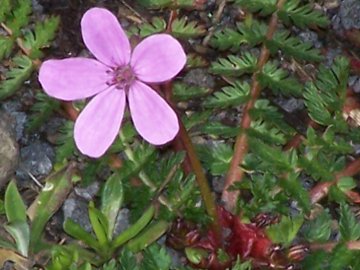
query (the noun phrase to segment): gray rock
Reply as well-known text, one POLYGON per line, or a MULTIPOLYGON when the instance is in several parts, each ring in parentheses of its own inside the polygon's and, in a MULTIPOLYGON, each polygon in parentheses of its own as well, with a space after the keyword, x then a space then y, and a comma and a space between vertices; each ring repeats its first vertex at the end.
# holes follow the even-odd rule
POLYGON ((18 163, 18 159, 19 155, 18 146, 15 139, 14 131, 12 125, 11 118, 4 112, 0 110, 0 189, 9 181, 11 177, 14 173, 18 163))
POLYGON ((345 0, 341 2, 340 8, 339 15, 343 28, 347 30, 355 28, 356 29, 360 29, 360 1, 358 0, 345 0))
POLYGON ((120 210, 117 217, 114 228, 114 235, 118 235, 119 234, 123 231, 128 228, 130 224, 129 221, 130 210, 126 208, 124 208, 120 210))
POLYGON ((53 148, 49 144, 38 141, 36 141, 21 149, 21 161, 19 170, 17 172, 18 177, 23 180, 28 179, 28 174, 30 173, 36 177, 40 177, 48 175, 52 170, 53 166, 53 162, 55 155, 53 148))
POLYGON ((99 182, 94 181, 91 185, 90 185, 84 188, 80 187, 77 187, 73 190, 75 190, 75 194, 84 199, 88 201, 94 200, 93 199, 95 195, 96 195, 100 188, 99 182))
POLYGON ((24 137, 24 132, 25 126, 27 119, 27 115, 23 112, 21 110, 21 103, 16 101, 9 101, 2 104, 2 108, 15 120, 13 124, 14 130, 15 128, 16 140, 18 141, 24 137))
POLYGON ((64 215, 64 220, 68 219, 69 218, 73 221, 79 224, 82 228, 88 232, 92 232, 92 228, 88 215, 88 204, 81 199, 80 199, 75 196, 70 196, 64 203, 63 207, 62 208, 64 215))
POLYGON ((315 48, 321 48, 322 46, 321 42, 319 41, 318 34, 316 32, 308 30, 304 31, 303 31, 299 34, 299 38, 304 42, 308 42, 312 44, 315 48))
POLYGON ((214 79, 206 70, 202 69, 193 69, 188 72, 184 78, 184 81, 185 83, 197 86, 209 88, 213 88, 215 86, 215 82, 214 79))
POLYGON ((356 93, 360 93, 360 77, 358 76, 351 76, 349 79, 349 85, 353 90, 356 93))
POLYGON ((281 98, 275 99, 277 104, 280 106, 286 111, 290 113, 301 110, 304 108, 304 101, 301 99, 297 99, 292 97, 288 99, 283 99, 281 98))

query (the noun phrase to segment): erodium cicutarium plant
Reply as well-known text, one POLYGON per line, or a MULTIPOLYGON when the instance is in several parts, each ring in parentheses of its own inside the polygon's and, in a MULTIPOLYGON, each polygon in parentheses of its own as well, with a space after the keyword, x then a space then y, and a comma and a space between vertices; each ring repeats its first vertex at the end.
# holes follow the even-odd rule
POLYGON ((129 40, 114 15, 106 9, 98 8, 92 8, 85 13, 81 21, 81 27, 84 43, 96 59, 82 58, 80 57, 45 61, 42 65, 39 72, 39 81, 47 94, 58 99, 70 101, 93 97, 89 103, 81 113, 75 123, 74 134, 76 145, 83 154, 96 158, 102 156, 114 141, 119 131, 127 103, 128 103, 132 120, 136 129, 145 140, 154 145, 162 145, 172 140, 180 130, 176 114, 166 102, 150 87, 145 83, 160 83, 170 80, 182 70, 186 62, 186 55, 180 43, 168 34, 154 34, 140 42, 132 52, 129 40))

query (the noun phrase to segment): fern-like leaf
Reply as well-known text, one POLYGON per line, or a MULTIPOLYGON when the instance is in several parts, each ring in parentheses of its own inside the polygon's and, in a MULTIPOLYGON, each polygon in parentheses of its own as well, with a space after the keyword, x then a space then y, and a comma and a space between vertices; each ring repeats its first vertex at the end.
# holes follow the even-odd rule
POLYGON ((171 7, 174 8, 186 8, 193 7, 194 3, 194 1, 192 0, 176 0, 178 1, 170 0, 137 0, 140 4, 147 8, 156 9, 171 7))
POLYGON ((184 101, 189 100, 194 98, 198 98, 206 95, 210 93, 211 89, 203 87, 188 85, 184 83, 182 83, 178 82, 174 84, 173 89, 173 95, 175 100, 180 101, 184 101))
POLYGON ((268 15, 272 13, 276 10, 276 6, 277 0, 250 0, 252 1, 246 0, 236 0, 236 3, 242 7, 243 7, 252 12, 258 12, 262 15, 268 15))
POLYGON ((172 33, 175 37, 180 38, 185 38, 185 39, 198 37, 203 35, 206 33, 206 29, 202 25, 198 25, 197 23, 193 21, 189 22, 186 20, 187 19, 183 17, 179 19, 178 18, 173 21, 172 26, 172 33))
POLYGON ((289 95, 300 96, 302 93, 302 86, 296 79, 289 75, 287 71, 281 68, 279 68, 277 63, 271 62, 267 62, 264 67, 260 74, 258 75, 258 79, 262 87, 267 87, 273 90, 275 93, 280 92, 285 95, 289 95))
POLYGON ((230 49, 235 51, 239 49, 242 44, 247 44, 252 47, 256 45, 261 43, 265 38, 266 33, 267 29, 267 25, 254 20, 251 24, 247 23, 241 23, 237 25, 237 29, 235 30, 227 28, 223 30, 216 32, 215 33, 211 41, 211 45, 216 48, 220 50, 225 50, 230 49))
POLYGON ((257 62, 257 58, 253 55, 250 53, 246 52, 245 54, 240 57, 234 55, 230 55, 225 58, 220 58, 215 62, 213 62, 210 71, 215 74, 221 75, 232 76, 240 76, 245 73, 252 73, 255 71, 257 62))
POLYGON ((236 81, 230 86, 222 87, 222 91, 216 92, 215 91, 214 95, 208 98, 204 102, 204 106, 210 108, 224 108, 236 106, 240 105, 248 101, 250 97, 250 85, 247 83, 241 83, 240 81, 236 81))
POLYGON ((31 12, 31 1, 27 0, 18 0, 17 2, 17 6, 12 9, 12 13, 6 21, 6 24, 8 28, 12 31, 12 36, 17 37, 21 34, 21 28, 25 26, 29 23, 29 16, 31 12))
MULTIPOLYGON (((1 1, 0 10, 0 23, 5 21, 6 16, 10 13, 12 6, 12 1, 10 0, 3 0, 1 1)), ((1 45, 0 47, 1 49, 1 45)))
POLYGON ((145 23, 139 26, 137 30, 137 31, 134 32, 138 34, 142 37, 146 37, 153 34, 157 33, 164 32, 166 28, 166 23, 164 19, 158 17, 154 17, 151 22, 152 23, 145 23))
POLYGON ((14 42, 12 38, 5 36, 0 36, 0 60, 1 60, 10 56, 12 50, 14 45, 14 42))
POLYGON ((266 45, 273 54, 277 53, 279 49, 286 55, 295 58, 299 60, 312 61, 322 61, 323 57, 318 49, 313 48, 311 43, 301 41, 298 37, 291 36, 290 31, 282 30, 275 33, 273 39, 266 41, 266 45))
POLYGON ((272 127, 265 122, 257 121, 253 121, 250 128, 247 131, 248 135, 254 138, 260 139, 261 140, 269 144, 274 144, 281 145, 285 143, 286 141, 284 134, 278 129, 274 127, 272 127))
POLYGON ((310 26, 314 26, 325 27, 329 24, 328 18, 318 10, 314 10, 310 4, 302 5, 300 0, 289 0, 291 1, 286 1, 283 7, 279 12, 279 18, 285 22, 285 23, 289 23, 290 21, 297 26, 301 28, 305 28, 310 26))
POLYGON ((329 125, 337 123, 338 125, 345 124, 334 120, 332 114, 335 114, 335 119, 340 120, 341 118, 341 112, 346 96, 346 91, 347 79, 349 75, 349 62, 343 56, 335 59, 334 63, 330 69, 324 66, 320 66, 316 82, 307 83, 304 95, 306 105, 308 109, 310 117, 316 122, 323 125, 329 125))
POLYGON ((68 121, 59 129, 60 136, 57 138, 56 159, 57 162, 64 162, 64 160, 70 158, 73 154, 76 149, 75 142, 73 136, 74 123, 70 121, 68 121))
POLYGON ((239 131, 238 127, 232 127, 221 123, 216 121, 212 121, 210 122, 206 122, 201 128, 201 130, 204 134, 216 137, 229 138, 235 137, 238 133, 239 131))
POLYGON ((33 60, 42 56, 41 49, 45 47, 49 46, 49 42, 55 37, 55 33, 57 29, 59 22, 59 17, 49 17, 45 21, 36 23, 34 30, 34 32, 29 31, 24 38, 24 44, 26 48, 30 50, 30 56, 33 60))
POLYGON ((32 114, 29 121, 28 128, 29 130, 33 130, 40 127, 52 114, 54 111, 60 107, 60 103, 56 100, 41 92, 36 94, 36 102, 31 108, 32 114))
POLYGON ((9 97, 17 91, 24 81, 28 79, 31 74, 33 70, 33 64, 30 58, 26 56, 17 56, 12 59, 13 66, 9 69, 5 75, 6 79, 0 85, 0 99, 3 99, 9 97))

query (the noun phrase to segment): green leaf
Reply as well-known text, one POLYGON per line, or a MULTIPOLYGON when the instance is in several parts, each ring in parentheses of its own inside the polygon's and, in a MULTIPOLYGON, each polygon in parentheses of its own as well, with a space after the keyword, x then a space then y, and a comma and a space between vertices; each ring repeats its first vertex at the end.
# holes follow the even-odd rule
POLYGON ((118 213, 121 207, 123 200, 123 187, 121 179, 118 174, 114 173, 108 178, 102 191, 101 200, 101 211, 105 216, 108 222, 108 232, 107 230, 108 239, 111 240, 113 233, 114 228, 118 213))
POLYGON ((37 251, 41 248, 40 243, 41 236, 47 223, 55 212, 63 205, 63 203, 72 189, 72 179, 74 171, 74 165, 70 164, 67 168, 62 168, 57 172, 51 175, 46 179, 46 183, 44 187, 29 209, 28 214, 32 221, 31 232, 30 246, 33 251, 37 251))
POLYGON ((154 17, 151 22, 152 23, 145 23, 139 26, 139 33, 141 37, 146 37, 153 34, 163 32, 166 30, 166 24, 165 20, 159 17, 154 17))
POLYGON ((202 97, 210 93, 211 89, 203 87, 190 85, 184 83, 176 82, 173 86, 173 95, 175 100, 178 101, 186 101, 191 99, 195 99, 201 97, 202 97))
POLYGON ((276 54, 280 50, 287 56, 296 58, 297 60, 313 61, 317 62, 322 60, 323 57, 318 49, 313 48, 311 43, 301 41, 299 38, 292 36, 289 31, 285 30, 279 30, 274 34, 273 39, 265 41, 266 45, 272 54, 276 54))
POLYGON ((184 8, 193 8, 194 3, 193 0, 179 0, 175 1, 171 0, 137 0, 137 2, 138 2, 145 7, 155 9, 165 8, 166 7, 179 8, 183 7, 184 8))
POLYGON ((303 86, 285 70, 281 68, 279 68, 277 63, 273 62, 269 62, 265 64, 262 70, 258 75, 258 79, 262 87, 267 87, 274 91, 276 95, 279 92, 285 95, 301 96, 303 86))
POLYGON ((241 23, 237 25, 237 29, 235 30, 228 28, 226 28, 223 30, 215 32, 213 37, 210 42, 211 46, 223 51, 224 50, 230 49, 234 51, 238 51, 241 45, 246 44, 252 47, 259 44, 264 41, 267 29, 267 25, 259 22, 254 19, 251 23, 245 22, 247 23, 241 23))
POLYGON ((144 256, 142 264, 142 269, 153 270, 166 270, 170 269, 171 263, 171 258, 164 247, 160 247, 158 244, 154 244, 145 249, 143 254, 144 256))
POLYGON ((29 225, 25 222, 17 221, 19 222, 8 223, 10 224, 5 224, 4 227, 9 234, 14 238, 16 245, 17 250, 22 256, 27 257, 28 255, 29 246, 30 238, 30 230, 29 225))
POLYGON ((64 231, 68 234, 76 239, 80 240, 88 246, 92 248, 98 252, 101 253, 102 248, 98 241, 95 239, 93 235, 85 231, 81 226, 70 219, 66 219, 63 225, 64 231))
POLYGON ((340 206, 340 214, 339 229, 341 238, 343 241, 347 241, 358 240, 360 237, 360 224, 356 219, 350 208, 347 204, 343 203, 340 206))
POLYGON ((274 127, 269 126, 266 122, 258 121, 252 121, 251 126, 248 130, 247 128, 247 134, 252 137, 255 138, 259 139, 265 142, 265 143, 283 145, 281 144, 285 144, 286 140, 283 134, 280 130, 274 127))
POLYGON ((304 94, 305 103, 309 113, 309 116, 316 122, 323 125, 329 125, 333 124, 333 120, 330 113, 327 109, 326 102, 322 96, 320 95, 318 90, 314 84, 312 83, 307 84, 304 94))
POLYGON ((124 247, 121 252, 119 259, 119 270, 139 270, 139 268, 137 265, 137 261, 135 255, 125 247, 124 247))
POLYGON ((339 179, 336 184, 339 189, 344 192, 348 191, 356 187, 357 185, 355 181, 352 177, 343 177, 339 179))
POLYGON ((213 62, 211 66, 210 71, 215 74, 229 76, 240 76, 245 73, 253 73, 256 69, 257 62, 257 58, 253 55, 247 52, 242 55, 243 56, 228 55, 227 58, 220 58, 215 62, 213 62))
POLYGON ((6 216, 9 223, 25 223, 27 222, 26 213, 26 207, 18 190, 14 181, 11 181, 8 185, 5 192, 5 206, 6 216))
POLYGON ((247 83, 238 81, 234 81, 230 86, 223 87, 221 92, 215 92, 213 96, 207 98, 204 102, 204 106, 208 108, 224 108, 238 106, 246 102, 250 99, 250 85, 247 83))
POLYGON ((293 173, 290 173, 286 179, 280 179, 279 184, 289 196, 291 198, 292 198, 297 201, 299 205, 306 213, 310 213, 311 207, 310 197, 308 192, 302 185, 300 179, 299 179, 297 174, 293 173))
POLYGON ((353 251, 349 250, 344 244, 340 244, 335 247, 330 255, 328 255, 329 263, 329 270, 341 270, 345 269, 350 265, 354 258, 358 257, 353 255, 355 255, 353 251))
POLYGON ((303 217, 301 216, 297 216, 292 218, 285 216, 283 216, 280 222, 280 223, 272 225, 266 229, 266 233, 274 243, 284 244, 286 246, 290 245, 295 238, 304 221, 303 217))
MULTIPOLYGON (((2 0, 0 7, 0 23, 4 21, 6 17, 11 11, 13 1, 9 0, 2 0)), ((1 49, 1 45, 0 47, 1 49)))
POLYGON ((8 27, 12 32, 12 36, 15 38, 19 37, 21 33, 21 28, 22 28, 29 24, 29 16, 31 12, 32 7, 31 5, 31 1, 27 0, 17 0, 17 5, 12 8, 12 12, 10 16, 9 15, 6 21, 7 28, 8 27))
POLYGON ((266 144, 260 140, 253 138, 249 138, 249 143, 250 151, 258 156, 266 166, 268 169, 273 168, 274 171, 285 172, 289 172, 293 171, 293 166, 290 161, 288 155, 278 148, 270 146, 271 145, 266 144))
POLYGON ((291 1, 286 1, 283 7, 278 13, 280 19, 286 23, 292 22, 292 23, 301 28, 312 27, 316 26, 323 27, 328 26, 329 22, 327 16, 318 10, 313 9, 312 5, 308 4, 304 5, 303 6, 300 0, 289 0, 291 1))
POLYGON ((342 110, 346 98, 347 84, 349 73, 349 63, 347 59, 343 57, 337 57, 334 61, 332 66, 329 68, 323 65, 320 66, 316 81, 306 85, 304 96, 305 104, 308 108, 310 117, 316 122, 327 126, 334 124, 336 128, 341 130, 346 129, 347 125, 342 116, 342 110))
POLYGON ((233 152, 232 148, 227 144, 218 143, 212 146, 198 145, 197 147, 197 151, 199 155, 200 160, 204 162, 204 166, 211 171, 212 175, 223 175, 227 170, 229 166, 230 162, 232 158, 233 152))
POLYGON ((107 232, 109 231, 107 218, 97 209, 95 207, 93 202, 90 202, 89 205, 88 209, 90 222, 91 222, 92 228, 97 238, 99 243, 104 249, 109 248, 109 244, 107 232))
POLYGON ((199 129, 204 133, 204 134, 217 137, 228 138, 234 137, 238 134, 239 130, 239 128, 237 127, 228 126, 216 121, 210 121, 206 123, 199 129))
POLYGON ((194 38, 202 36, 206 34, 206 30, 204 26, 202 25, 198 25, 197 22, 193 21, 189 22, 188 23, 187 18, 183 17, 179 18, 176 18, 173 22, 171 26, 172 26, 172 33, 175 37, 185 39, 194 38))
POLYGON ((316 218, 311 220, 307 223, 304 226, 303 232, 305 237, 307 241, 312 242, 324 242, 328 241, 331 235, 332 220, 330 215, 328 211, 322 211, 316 218))
POLYGON ((12 38, 4 36, 0 36, 0 60, 1 60, 10 56, 11 53, 14 45, 14 42, 12 38))
MULTIPOLYGON (((231 270, 253 270, 251 261, 249 261, 241 262, 240 258, 238 256, 236 263, 235 261, 235 265, 231 268, 231 270)), ((229 270, 230 270, 230 269, 226 269, 229 270)))
POLYGON ((28 123, 28 127, 29 131, 32 131, 38 128, 50 118, 54 112, 55 111, 60 108, 60 102, 49 96, 41 92, 37 93, 35 97, 36 100, 34 104, 31 108, 32 115, 31 113, 31 115, 28 123))
POLYGON ((23 56, 17 56, 12 59, 13 66, 7 71, 5 75, 6 79, 0 84, 0 99, 4 99, 14 94, 29 77, 33 70, 33 64, 30 58, 26 56, 22 55, 23 56))
POLYGON ((56 161, 60 163, 67 159, 70 159, 76 149, 73 133, 74 127, 74 123, 71 121, 66 121, 63 126, 59 129, 59 135, 57 138, 56 142, 57 146, 56 151, 56 161))
POLYGON ((236 3, 242 7, 246 8, 247 9, 252 12, 258 12, 262 15, 265 16, 275 12, 277 0, 250 0, 252 1, 244 0, 236 0, 236 3))
POLYGON ((54 39, 56 31, 58 27, 59 23, 59 17, 50 17, 41 22, 37 22, 35 25, 34 32, 30 31, 25 34, 24 40, 24 44, 26 48, 30 50, 30 59, 36 59, 42 57, 41 49, 50 46, 50 41, 54 39))

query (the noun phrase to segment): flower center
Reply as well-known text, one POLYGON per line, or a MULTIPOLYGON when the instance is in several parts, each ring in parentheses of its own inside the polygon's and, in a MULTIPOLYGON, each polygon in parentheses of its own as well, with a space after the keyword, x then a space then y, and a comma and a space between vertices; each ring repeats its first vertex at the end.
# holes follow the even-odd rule
POLYGON ((109 71, 109 72, 112 76, 112 78, 106 83, 109 85, 116 85, 117 90, 118 89, 122 89, 127 91, 135 79, 135 75, 132 69, 129 65, 125 65, 127 66, 118 67, 109 71))

